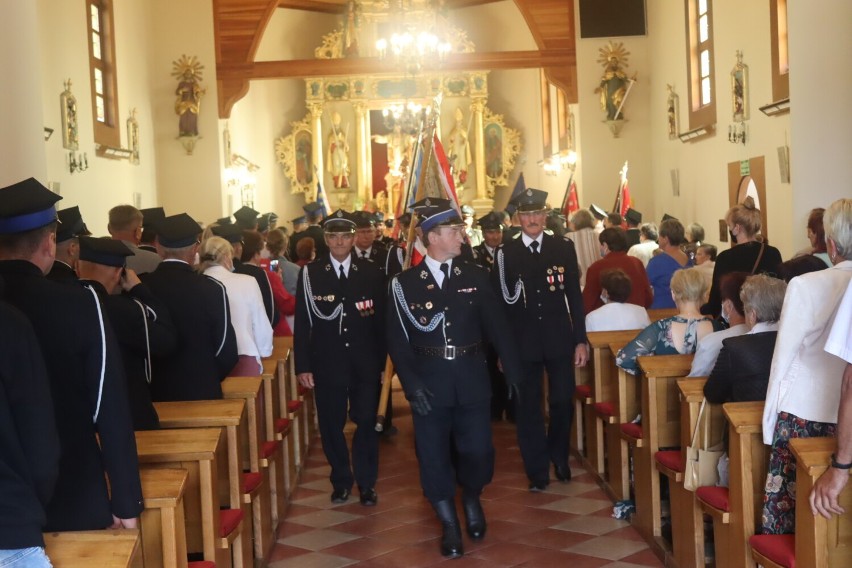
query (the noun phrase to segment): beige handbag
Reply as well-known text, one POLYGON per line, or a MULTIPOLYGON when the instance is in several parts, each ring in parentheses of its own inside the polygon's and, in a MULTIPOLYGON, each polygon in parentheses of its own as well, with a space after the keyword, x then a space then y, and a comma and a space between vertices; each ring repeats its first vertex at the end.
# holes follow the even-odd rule
POLYGON ((705 416, 706 398, 701 404, 691 444, 686 450, 686 461, 684 477, 684 489, 694 491, 699 487, 716 485, 718 481, 717 465, 724 452, 719 445, 709 448, 710 425, 709 416, 705 416), (699 431, 703 431, 701 444, 697 446, 699 431))

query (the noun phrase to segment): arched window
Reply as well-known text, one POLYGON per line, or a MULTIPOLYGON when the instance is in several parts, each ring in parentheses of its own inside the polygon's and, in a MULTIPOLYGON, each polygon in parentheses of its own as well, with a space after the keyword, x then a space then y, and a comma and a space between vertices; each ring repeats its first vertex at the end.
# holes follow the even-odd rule
POLYGON ((689 104, 689 129, 715 124, 716 118, 713 29, 712 12, 712 0, 685 0, 686 8, 687 63, 689 104))
POLYGON ((95 143, 101 147, 120 147, 120 130, 118 120, 118 102, 113 14, 113 0, 86 0, 88 30, 90 73, 95 143))

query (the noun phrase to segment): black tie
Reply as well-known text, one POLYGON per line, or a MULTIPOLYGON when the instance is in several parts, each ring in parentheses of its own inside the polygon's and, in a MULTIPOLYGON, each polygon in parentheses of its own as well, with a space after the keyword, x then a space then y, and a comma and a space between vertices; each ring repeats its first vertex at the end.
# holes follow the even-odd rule
POLYGON ((367 258, 367 251, 365 250, 361 250, 363 251, 360 251, 361 258, 367 258))
POLYGON ((342 264, 340 265, 339 266, 339 280, 341 284, 346 284, 348 280, 342 264))
POLYGON ((530 245, 531 252, 534 254, 538 254, 539 242, 537 241, 532 241, 530 245))
POLYGON ((440 265, 440 269, 444 276, 441 287, 441 290, 444 291, 448 289, 448 283, 450 278, 449 265, 448 263, 443 263, 440 265))

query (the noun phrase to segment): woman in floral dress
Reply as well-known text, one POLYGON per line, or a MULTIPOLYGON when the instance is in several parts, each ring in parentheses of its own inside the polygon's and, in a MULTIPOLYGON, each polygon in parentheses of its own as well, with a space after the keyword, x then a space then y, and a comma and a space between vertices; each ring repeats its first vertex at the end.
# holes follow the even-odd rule
POLYGON ((707 283, 700 271, 693 269, 677 270, 672 277, 670 285, 672 298, 679 312, 676 316, 656 321, 642 331, 616 355, 616 365, 631 374, 636 374, 638 370, 637 357, 651 355, 690 354, 695 352, 698 342, 708 334, 721 329, 721 324, 710 318, 700 314, 699 308, 707 292, 707 283))

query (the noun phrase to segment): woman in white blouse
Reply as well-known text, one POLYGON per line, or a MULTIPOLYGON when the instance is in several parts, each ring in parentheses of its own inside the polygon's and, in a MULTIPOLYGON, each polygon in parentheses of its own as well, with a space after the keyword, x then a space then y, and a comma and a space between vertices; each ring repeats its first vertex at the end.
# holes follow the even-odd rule
POLYGON ((227 292, 231 322, 235 332, 240 360, 230 375, 258 375, 261 371, 260 357, 268 357, 272 353, 273 331, 266 313, 261 292, 254 277, 233 272, 233 249, 229 242, 220 237, 211 237, 202 243, 200 254, 201 263, 199 269, 204 275, 216 279, 224 285, 227 292))
POLYGON ((789 534, 795 531, 795 461, 789 449, 789 440, 793 438, 834 436, 844 361, 824 350, 840 301, 852 278, 852 199, 839 199, 825 211, 824 224, 828 254, 834 267, 796 277, 789 282, 785 297, 773 356, 763 420, 763 442, 772 445, 764 499, 763 530, 764 534, 789 534))

